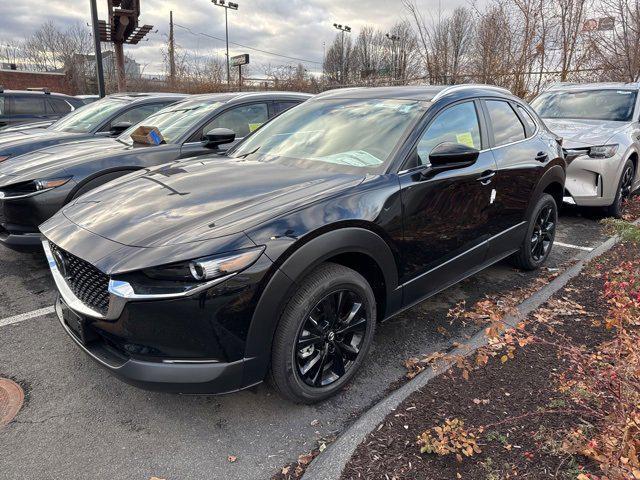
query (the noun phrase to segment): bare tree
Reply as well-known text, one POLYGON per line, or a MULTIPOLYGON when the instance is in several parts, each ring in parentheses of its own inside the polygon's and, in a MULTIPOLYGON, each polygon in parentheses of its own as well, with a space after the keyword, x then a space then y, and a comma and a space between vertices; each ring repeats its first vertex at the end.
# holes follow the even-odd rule
POLYGON ((324 69, 327 79, 332 83, 343 84, 347 84, 352 77, 353 73, 353 46, 350 34, 345 34, 340 31, 336 36, 333 42, 327 51, 324 63, 324 69))
POLYGON ((426 20, 414 0, 404 0, 404 4, 413 19, 417 34, 420 54, 423 60, 424 66, 431 83, 440 84, 458 83, 463 80, 462 72, 473 36, 474 21, 470 11, 464 7, 457 7, 450 17, 443 17, 439 15, 437 19, 426 20))
POLYGON ((640 0, 602 0, 600 6, 602 15, 614 17, 615 25, 614 30, 595 32, 592 36, 593 50, 602 68, 607 71, 607 79, 633 82, 640 80, 640 0))
POLYGON ((555 39, 555 43, 559 47, 560 57, 560 81, 567 81, 571 72, 579 68, 585 53, 580 41, 580 33, 584 23, 586 14, 587 0, 554 0, 554 4, 557 10, 556 15, 557 21, 555 39))

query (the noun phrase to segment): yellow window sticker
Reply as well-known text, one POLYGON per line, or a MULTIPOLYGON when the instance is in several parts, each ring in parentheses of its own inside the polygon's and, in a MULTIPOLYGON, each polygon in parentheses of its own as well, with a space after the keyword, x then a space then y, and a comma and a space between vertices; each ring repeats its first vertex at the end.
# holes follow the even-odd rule
POLYGON ((457 143, 473 148, 475 148, 474 142, 473 139, 471 132, 463 132, 465 133, 458 134, 456 135, 456 139, 457 143))
POLYGON ((259 128, 264 123, 252 123, 248 125, 249 127, 250 132, 252 132, 259 128))

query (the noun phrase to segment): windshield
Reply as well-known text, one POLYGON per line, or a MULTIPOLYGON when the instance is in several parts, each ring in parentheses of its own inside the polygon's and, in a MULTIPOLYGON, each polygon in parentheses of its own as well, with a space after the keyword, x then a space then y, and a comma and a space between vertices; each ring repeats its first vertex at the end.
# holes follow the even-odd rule
POLYGON ((50 129, 55 131, 59 131, 79 133, 89 133, 93 131, 120 109, 127 105, 127 102, 120 99, 104 98, 88 105, 80 107, 53 124, 50 129))
POLYGON ((123 142, 132 144, 131 133, 141 126, 156 127, 161 133, 166 143, 174 143, 184 135, 189 132, 208 117, 212 112, 220 107, 224 103, 220 102, 213 102, 209 100, 192 100, 178 103, 162 109, 125 131, 118 139, 123 142))
POLYGON ((231 153, 232 157, 263 161, 290 160, 309 162, 331 169, 378 172, 382 170, 391 153, 405 132, 426 111, 427 103, 410 100, 378 99, 361 100, 349 99, 329 100, 308 101, 284 113, 257 131, 231 153))
POLYGON ((602 90, 551 92, 542 94, 530 104, 542 118, 555 119, 583 119, 617 121, 628 121, 632 120, 637 95, 635 91, 629 90, 621 90, 608 89, 602 90))

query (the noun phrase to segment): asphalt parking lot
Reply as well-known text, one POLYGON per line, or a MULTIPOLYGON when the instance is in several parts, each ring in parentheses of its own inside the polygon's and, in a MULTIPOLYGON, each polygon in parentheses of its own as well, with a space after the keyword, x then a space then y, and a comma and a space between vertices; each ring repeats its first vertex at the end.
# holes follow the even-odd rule
POLYGON ((403 361, 410 356, 445 349, 454 342, 463 342, 477 327, 451 327, 446 318, 446 311, 459 300, 474 301, 485 295, 527 284, 537 275, 548 275, 550 269, 563 269, 574 259, 606 238, 596 218, 582 216, 578 210, 568 209, 561 217, 554 250, 545 270, 533 273, 523 273, 501 263, 449 289, 380 326, 374 347, 363 370, 349 388, 337 397, 317 406, 296 406, 282 400, 266 385, 228 396, 182 396, 145 392, 122 383, 109 375, 80 351, 61 329, 52 311, 54 287, 41 254, 17 254, 0 246, 0 375, 17 380, 26 389, 27 401, 15 421, 0 431, 0 479, 50 479, 73 478, 147 480, 154 475, 168 480, 203 479, 268 479, 282 466, 318 446, 318 441, 340 433, 359 413, 379 400, 390 387, 405 375, 403 361), (449 335, 439 334, 438 327, 447 328, 449 335), (238 457, 234 464, 228 461, 229 454, 238 457))

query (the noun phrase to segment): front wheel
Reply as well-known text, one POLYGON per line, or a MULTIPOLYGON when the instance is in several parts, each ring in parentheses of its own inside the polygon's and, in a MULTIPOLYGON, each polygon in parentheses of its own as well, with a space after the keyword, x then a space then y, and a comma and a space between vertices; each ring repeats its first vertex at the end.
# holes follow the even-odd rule
POLYGON ((557 204, 552 196, 548 194, 543 194, 534 208, 528 225, 527 232, 518 252, 511 257, 512 263, 516 266, 525 270, 533 270, 537 269, 545 263, 551 251, 555 237, 558 214, 557 204))
POLYGON ((606 215, 611 217, 620 218, 622 215, 622 209, 624 201, 630 196, 632 192, 635 173, 635 169, 632 161, 628 159, 625 164, 623 170, 618 186, 613 204, 606 208, 606 215))
POLYGON ((371 345, 375 330, 376 314, 375 296, 366 279, 353 270, 340 265, 328 263, 320 266, 303 280, 289 301, 280 319, 274 338, 270 371, 270 381, 281 395, 295 402, 310 404, 324 400, 337 392, 351 380, 362 364, 371 345))

